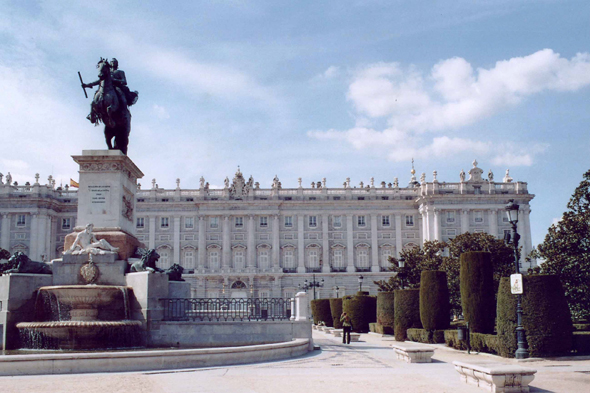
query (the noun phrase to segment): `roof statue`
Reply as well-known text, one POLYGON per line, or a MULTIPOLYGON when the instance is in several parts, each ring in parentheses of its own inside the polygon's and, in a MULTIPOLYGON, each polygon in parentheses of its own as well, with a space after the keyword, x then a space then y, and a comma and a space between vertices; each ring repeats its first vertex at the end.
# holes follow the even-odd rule
POLYGON ((128 142, 130 127, 131 116, 128 107, 136 103, 138 96, 138 92, 128 90, 125 72, 118 68, 118 61, 114 58, 109 62, 101 57, 97 65, 98 71, 98 80, 87 84, 83 82, 80 72, 78 72, 82 87, 86 96, 86 88, 91 88, 98 85, 99 86, 93 97, 90 108, 90 113, 86 118, 97 127, 102 122, 105 126, 104 131, 106 143, 109 150, 116 149, 120 150, 123 154, 127 154, 128 142))

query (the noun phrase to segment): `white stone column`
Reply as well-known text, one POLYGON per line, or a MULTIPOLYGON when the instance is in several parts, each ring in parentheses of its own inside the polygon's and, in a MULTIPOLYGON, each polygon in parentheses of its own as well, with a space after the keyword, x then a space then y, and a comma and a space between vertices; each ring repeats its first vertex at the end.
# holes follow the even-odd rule
POLYGON ((296 311, 295 321, 307 321, 309 317, 308 308, 309 301, 308 298, 307 293, 303 292, 299 292, 295 295, 296 311))
MULTIPOLYGON (((57 229, 57 225, 58 220, 56 216, 51 216, 50 219, 50 227, 49 256, 49 260, 51 260, 57 257, 56 253, 57 243, 56 245, 57 229)), ((74 226, 72 222, 72 227, 74 226)))
POLYGON ((11 214, 7 213, 2 213, 1 218, 1 224, 0 243, 0 247, 10 252, 10 226, 11 214))
POLYGON ((256 264, 256 244, 255 238, 256 234, 255 229, 255 215, 249 215, 247 225, 247 267, 251 268, 255 268, 256 264))
POLYGON ((222 232, 223 236, 222 243, 222 252, 223 256, 222 261, 222 266, 225 268, 229 268, 231 265, 231 248, 230 229, 230 225, 231 221, 229 216, 225 215, 227 216, 223 216, 222 225, 222 232))
POLYGON ((272 223, 272 265, 270 265, 274 268, 279 268, 280 264, 279 256, 280 246, 279 230, 280 224, 280 215, 274 213, 272 223))
POLYGON ((525 226, 524 233, 526 233, 526 237, 525 246, 526 252, 525 259, 532 250, 532 240, 531 235, 530 218, 530 214, 531 210, 529 206, 525 207, 524 212, 525 226))
POLYGON ((198 219, 198 258, 197 265, 198 269, 204 269, 206 265, 206 216, 199 216, 198 219))
POLYGON ((434 240, 438 240, 438 241, 442 240, 441 231, 441 218, 440 209, 436 208, 433 208, 434 218, 434 240))
POLYGON ((371 220, 371 272, 380 272, 379 259, 378 235, 378 225, 377 214, 374 213, 370 215, 371 220))
POLYGON ((469 231, 469 209, 462 209, 461 212, 461 233, 465 233, 469 231))
POLYGON ((149 234, 148 247, 149 249, 153 249, 155 248, 155 244, 156 224, 156 217, 154 216, 150 216, 149 219, 149 234))
POLYGON ((395 215, 395 228, 396 252, 396 256, 398 259, 403 248, 402 239, 402 223, 401 214, 397 213, 395 215))
POLYGON ((426 229, 427 236, 425 240, 433 240, 434 238, 434 222, 433 217, 434 219, 432 208, 428 206, 425 207, 426 215, 427 231, 426 229))
POLYGON ((330 259, 329 236, 329 218, 328 214, 324 214, 321 216, 322 222, 322 262, 323 260, 322 272, 326 273, 330 273, 330 259))
POLYGON ((30 235, 29 258, 32 260, 39 261, 38 254, 38 250, 39 228, 39 220, 37 212, 30 215, 31 219, 30 230, 31 237, 30 235))
POLYGON ((498 212, 495 208, 491 208, 489 212, 489 217, 490 227, 489 225, 490 230, 490 234, 496 238, 498 238, 498 212))
POLYGON ((353 232, 354 228, 353 223, 353 214, 347 214, 346 217, 347 253, 347 265, 346 272, 355 272, 356 270, 354 264, 354 241, 353 232))
POLYGON ((305 252, 304 229, 304 214, 298 214, 297 217, 298 244, 298 262, 297 273, 306 273, 305 262, 305 252))
POLYGON ((175 263, 181 264, 180 257, 180 238, 181 234, 180 233, 181 217, 176 215, 173 219, 173 257, 171 265, 175 263))

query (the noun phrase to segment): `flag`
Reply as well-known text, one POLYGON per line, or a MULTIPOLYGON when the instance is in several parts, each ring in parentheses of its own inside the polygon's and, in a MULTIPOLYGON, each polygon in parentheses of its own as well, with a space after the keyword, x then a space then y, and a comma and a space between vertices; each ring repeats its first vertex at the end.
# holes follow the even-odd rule
POLYGON ((70 178, 70 187, 74 187, 79 188, 79 183, 77 183, 77 182, 70 178))

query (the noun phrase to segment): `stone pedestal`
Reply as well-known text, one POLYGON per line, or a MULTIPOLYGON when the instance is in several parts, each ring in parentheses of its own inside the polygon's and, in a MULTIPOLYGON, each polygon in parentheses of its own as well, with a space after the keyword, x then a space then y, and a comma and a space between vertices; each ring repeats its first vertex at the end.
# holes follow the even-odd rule
POLYGON ((118 259, 125 260, 132 256, 137 247, 143 246, 135 236, 135 195, 137 188, 137 180, 143 177, 143 174, 130 158, 123 154, 118 150, 84 150, 81 155, 72 157, 79 166, 79 183, 77 215, 77 226, 72 234, 67 235, 65 240, 64 249, 68 249, 75 239, 77 233, 83 230, 86 225, 90 223, 94 224, 94 232, 97 238, 107 240, 111 245, 120 249, 118 259))
POLYGON ((0 276, 0 349, 5 350, 18 348, 19 342, 18 331, 15 326, 18 322, 25 322, 32 321, 34 317, 35 297, 36 290, 40 287, 52 284, 52 275, 36 274, 25 274, 13 273, 0 276))
MULTIPOLYGON (((57 259, 53 261, 53 285, 83 285, 87 284, 83 279, 80 272, 80 268, 89 261, 89 254, 75 255, 67 254, 61 259, 57 259)), ((101 255, 92 255, 92 259, 99 271, 98 279, 94 284, 103 285, 113 285, 126 286, 125 274, 128 263, 123 260, 117 260, 117 253, 108 253, 101 255)))

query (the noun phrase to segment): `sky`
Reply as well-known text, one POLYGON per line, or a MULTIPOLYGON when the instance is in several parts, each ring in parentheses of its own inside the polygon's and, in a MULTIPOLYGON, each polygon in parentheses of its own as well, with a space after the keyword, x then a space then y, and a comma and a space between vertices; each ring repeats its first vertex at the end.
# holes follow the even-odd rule
POLYGON ((299 176, 305 185, 326 178, 328 187, 340 187, 348 176, 354 186, 374 176, 376 184, 399 177, 400 185, 409 183, 412 157, 418 174, 425 172, 428 182, 436 169, 439 181, 458 182, 461 169, 468 171, 475 158, 486 173, 490 168, 498 181, 508 168, 514 180, 527 182, 532 201, 531 225, 533 244, 541 243, 550 225, 562 216, 569 198, 589 167, 590 125, 590 1, 545 0, 433 1, 265 1, 216 0, 198 1, 14 1, 0 0, 0 172, 23 184, 39 173, 43 181, 51 174, 59 183, 77 179, 77 166, 70 157, 88 149, 106 149, 102 129, 87 122, 90 100, 84 97, 77 74, 79 70, 86 83, 97 79, 96 64, 101 57, 117 58, 131 89, 139 91, 139 100, 134 107, 128 156, 144 171, 143 188, 149 188, 154 178, 161 188, 174 188, 179 177, 181 189, 198 188, 201 175, 214 187, 223 185, 225 176, 233 177, 237 167, 267 188, 277 174, 285 188, 296 187, 299 176))

